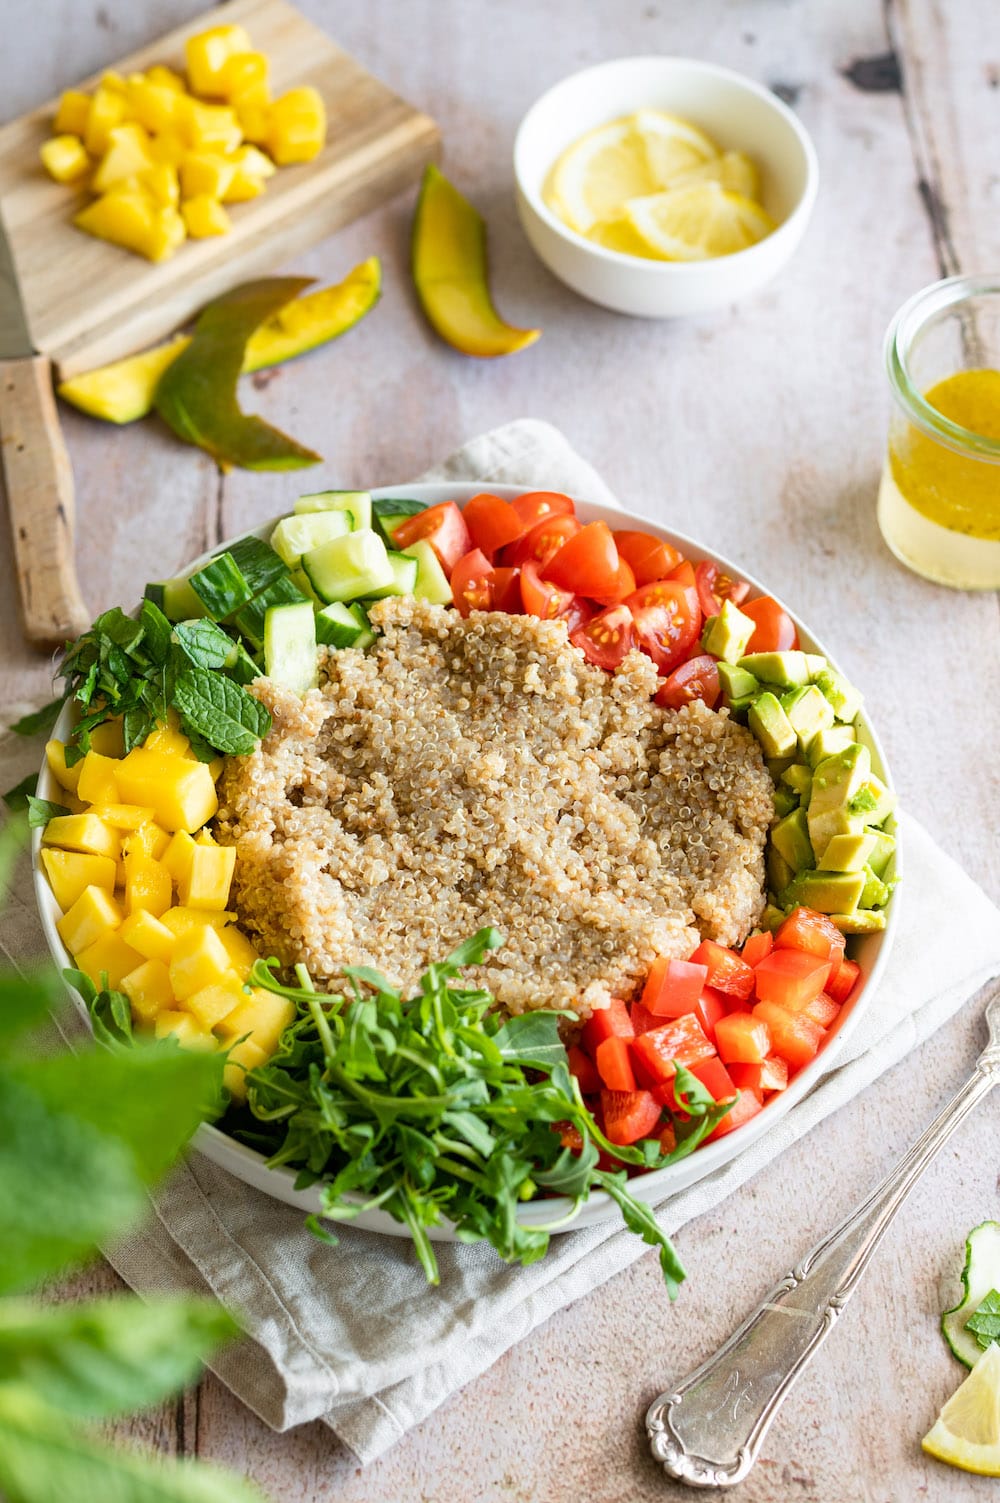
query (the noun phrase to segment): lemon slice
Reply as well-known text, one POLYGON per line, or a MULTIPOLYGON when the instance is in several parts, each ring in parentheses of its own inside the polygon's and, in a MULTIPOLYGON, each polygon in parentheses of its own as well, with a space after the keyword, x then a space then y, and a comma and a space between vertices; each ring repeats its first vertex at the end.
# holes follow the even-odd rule
POLYGON ((964 1470, 991 1477, 1000 1477, 1000 1345, 993 1343, 987 1348, 968 1376, 942 1410, 936 1423, 922 1441, 924 1451, 939 1460, 964 1470))
POLYGON ((665 259, 691 261, 723 256, 746 249, 769 234, 776 226, 762 207, 742 195, 726 191, 716 182, 705 182, 633 199, 626 204, 626 217, 653 254, 665 259))
POLYGON ((586 238, 603 247, 620 253, 649 259, 649 247, 639 236, 627 218, 623 216, 615 219, 599 221, 588 230, 586 238))
POLYGON ((718 182, 724 189, 758 201, 760 194, 759 172, 755 164, 745 153, 737 151, 726 151, 721 155, 691 167, 681 172, 663 186, 673 189, 701 182, 711 181, 718 182))
POLYGON ((640 109, 631 117, 633 128, 642 145, 655 188, 665 189, 678 174, 718 157, 718 147, 705 133, 689 122, 666 112, 652 109, 640 109))
POLYGON ((619 218, 626 199, 655 193, 659 184, 650 171, 643 143, 627 117, 589 131, 563 153, 553 169, 548 196, 550 207, 579 233, 586 234, 597 222, 619 218))

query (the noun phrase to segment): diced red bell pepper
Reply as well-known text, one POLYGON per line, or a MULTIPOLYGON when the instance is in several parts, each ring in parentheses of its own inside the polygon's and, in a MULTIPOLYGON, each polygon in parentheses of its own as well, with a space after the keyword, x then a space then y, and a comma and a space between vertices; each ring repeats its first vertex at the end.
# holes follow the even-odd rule
POLYGON ((825 914, 801 906, 794 909, 778 928, 774 937, 775 949, 785 948, 802 951, 832 961, 843 957, 846 943, 844 936, 829 917, 825 914))
MULTIPOLYGON (((705 1087, 717 1102, 735 1096, 737 1088, 729 1072, 717 1055, 690 1065, 689 1070, 705 1087)), ((671 1080, 655 1088, 653 1094, 658 1101, 672 1112, 687 1116, 687 1111, 678 1100, 674 1090, 675 1080, 671 1080)))
POLYGON ((661 1118, 662 1108, 649 1091, 641 1090, 612 1090, 603 1090, 601 1099, 604 1130, 606 1137, 612 1142, 619 1145, 627 1145, 652 1135, 661 1118))
POLYGON ((706 986, 702 992, 693 1010, 709 1039, 714 1040, 714 1031, 718 1021, 728 1013, 727 999, 706 986))
POLYGON ((742 958, 752 969, 771 952, 774 942, 773 934, 769 931, 750 935, 744 943, 742 950, 742 958))
POLYGON ((835 1001, 841 1004, 847 1001, 852 992, 860 974, 860 968, 858 964, 845 958, 840 960, 839 965, 835 965, 826 986, 826 992, 835 1001))
POLYGON ((567 1051, 570 1070, 579 1083, 580 1089, 585 1096, 596 1094, 601 1088, 601 1079, 595 1064, 580 1045, 570 1045, 567 1051))
POLYGON ((773 1051, 785 1060, 794 1069, 801 1068, 815 1057, 826 1035, 822 1027, 801 1012, 792 1012, 772 1002, 762 1001, 753 1008, 754 1015, 766 1023, 771 1035, 773 1051))
POLYGON ((597 1047, 605 1039, 615 1036, 628 1039, 634 1037, 634 1030, 627 1005, 622 999, 612 998, 608 1008, 596 1009, 583 1028, 580 1042, 592 1058, 596 1058, 597 1047))
POLYGON ((663 1027, 663 1019, 649 1012, 643 1005, 641 1001, 635 1001, 631 1004, 630 1013, 635 1035, 635 1037, 654 1028, 663 1027))
POLYGON ((831 962, 813 954, 795 950, 775 947, 773 951, 758 964, 754 971, 756 992, 759 1000, 785 1007, 802 1007, 823 991, 830 973, 831 962))
POLYGON ((763 1061, 770 1051, 771 1041, 767 1024, 749 1012, 735 1012, 719 1020, 716 1026, 716 1046, 723 1063, 742 1063, 757 1064, 763 1061))
POLYGON ((688 1067, 715 1055, 716 1051, 694 1014, 686 1014, 664 1026, 642 1034, 631 1042, 630 1048, 633 1063, 642 1083, 651 1088, 671 1080, 675 1073, 675 1060, 688 1067))
POLYGON ((750 965, 733 951, 711 940, 704 940, 691 956, 691 963, 706 965, 708 987, 745 1002, 752 996, 754 988, 754 976, 750 965))
POLYGON ((598 1044, 595 1057, 596 1066, 605 1087, 612 1092, 633 1092, 637 1088, 630 1055, 630 1041, 619 1036, 612 1036, 598 1044))
POLYGON ((649 1012, 661 1017, 678 1017, 692 1010, 707 982, 707 969, 704 965, 658 957, 651 968, 642 995, 642 1004, 649 1012))
POLYGON ((826 993, 821 993, 818 997, 809 1002, 805 1007, 799 1010, 803 1015, 811 1019, 825 1029, 829 1029, 839 1014, 841 1005, 836 1002, 826 993))
POLYGON ((770 1055, 760 1064, 734 1064, 729 1067, 729 1072, 735 1084, 741 1089, 751 1090, 762 1100, 765 1093, 783 1090, 788 1086, 788 1066, 786 1061, 775 1055, 770 1055))
POLYGON ((705 1141, 713 1141, 737 1129, 760 1112, 762 1104, 752 1091, 740 1090, 734 1105, 709 1135, 705 1141))

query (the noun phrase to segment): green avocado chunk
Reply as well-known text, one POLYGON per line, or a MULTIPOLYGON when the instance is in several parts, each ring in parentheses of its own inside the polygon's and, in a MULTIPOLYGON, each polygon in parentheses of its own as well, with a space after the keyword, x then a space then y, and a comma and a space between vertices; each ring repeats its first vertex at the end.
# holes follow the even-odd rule
POLYGON ((800 800, 798 794, 781 781, 774 791, 774 806, 776 815, 785 816, 799 807, 800 800))
POLYGON ((895 809, 896 797, 876 775, 872 774, 854 800, 852 811, 860 814, 866 825, 881 825, 895 809))
POLYGON ((807 801, 811 791, 812 775, 810 768, 800 763, 794 763, 782 772, 780 781, 785 784, 802 799, 807 801))
POLYGON ((720 660, 717 666, 721 690, 728 700, 733 701, 744 699, 748 701, 759 691, 759 684, 752 674, 735 664, 720 660))
POLYGON ((839 872, 848 872, 859 871, 865 868, 876 846, 876 836, 867 832, 863 834, 845 834, 835 835, 829 843, 824 854, 824 869, 839 872))
POLYGON ((758 680, 784 688, 792 688, 808 685, 810 678, 806 655, 802 651, 795 651, 757 653, 740 658, 739 666, 755 676, 758 680))
POLYGON ((768 848, 765 860, 769 891, 777 895, 783 894, 795 878, 795 870, 775 848, 772 843, 768 848))
POLYGON ((866 865, 863 869, 862 874, 865 880, 858 906, 867 909, 880 908, 886 906, 892 889, 877 876, 870 866, 866 865))
POLYGON ((794 689, 782 696, 781 703, 796 733, 800 751, 805 754, 810 744, 817 734, 832 726, 834 718, 833 710, 821 693, 813 684, 794 689))
POLYGON ((780 820, 771 830, 771 842, 773 846, 795 872, 815 867, 815 859, 809 837, 806 810, 798 808, 780 820))
POLYGON ((883 879, 891 861, 895 855, 896 843, 895 838, 882 830, 868 830, 866 835, 874 841, 873 847, 867 858, 867 864, 876 875, 883 879))
POLYGON ((838 671, 827 665, 815 678, 816 685, 830 704, 838 721, 853 725, 862 704, 862 696, 838 671))
POLYGON ((754 700, 748 712, 748 724, 761 746, 766 758, 779 758, 791 756, 797 744, 796 733, 776 696, 766 690, 754 700))
MULTIPOLYGON (((857 743, 853 743, 842 751, 821 761, 814 769, 808 812, 808 824, 810 839, 817 861, 821 864, 827 846, 834 835, 863 833, 864 821, 850 809, 852 802, 871 776, 870 755, 867 748, 857 743)), ((851 904, 836 911, 850 911, 851 904)))
POLYGON ((764 909, 759 922, 759 927, 766 931, 773 931, 783 922, 786 916, 784 909, 769 901, 764 909))
POLYGON ((706 652, 727 663, 735 665, 745 653, 750 639, 756 629, 756 622, 744 614, 727 598, 723 602, 720 614, 708 618, 702 636, 702 645, 706 652))
POLYGON ((828 665, 827 659, 821 655, 805 653, 806 661, 811 681, 815 682, 819 674, 823 672, 827 669, 828 665))
POLYGON ((863 935, 883 931, 886 926, 886 916, 884 910, 869 910, 859 909, 851 913, 832 912, 829 916, 838 929, 845 935, 863 935))
POLYGON ((844 725, 831 724, 818 732, 806 748, 806 759, 813 768, 822 761, 844 750, 855 742, 854 728, 844 725))
POLYGON ((864 872, 833 872, 824 870, 800 872, 783 896, 786 903, 790 902, 802 905, 824 913, 852 913, 859 905, 866 882, 864 872))

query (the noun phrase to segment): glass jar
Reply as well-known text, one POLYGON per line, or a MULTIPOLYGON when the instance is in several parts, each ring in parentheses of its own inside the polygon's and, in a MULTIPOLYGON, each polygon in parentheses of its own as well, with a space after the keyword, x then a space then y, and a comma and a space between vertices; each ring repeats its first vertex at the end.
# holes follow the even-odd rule
POLYGON ((878 522, 886 543, 901 562, 931 581, 962 589, 1000 589, 1000 277, 996 276, 953 277, 924 289, 902 307, 888 330, 884 355, 894 402, 890 421, 887 454, 878 499, 878 522))

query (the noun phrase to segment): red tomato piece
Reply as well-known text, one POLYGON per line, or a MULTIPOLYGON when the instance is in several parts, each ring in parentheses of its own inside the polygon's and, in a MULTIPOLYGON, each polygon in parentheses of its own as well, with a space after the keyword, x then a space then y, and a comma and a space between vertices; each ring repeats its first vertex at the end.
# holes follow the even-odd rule
POLYGON ((521 594, 524 612, 542 619, 556 619, 566 614, 573 604, 574 597, 571 591, 563 590, 541 578, 538 565, 532 561, 528 561, 521 567, 520 582, 521 594))
POLYGON ((559 1132, 561 1145, 565 1148, 569 1148, 573 1153, 578 1154, 583 1150, 583 1138, 579 1130, 574 1124, 567 1122, 552 1123, 553 1130, 559 1132))
POLYGON ((517 542, 503 552, 503 563, 517 566, 531 559, 544 567, 563 546, 581 530, 581 525, 575 517, 570 515, 557 515, 543 520, 530 530, 517 542))
POLYGON ((681 562, 682 555, 669 544, 651 534, 641 531, 622 530, 612 533, 620 556, 629 564, 634 574, 637 586, 648 584, 665 577, 681 562))
POLYGON ((720 571, 719 566, 708 560, 700 562, 695 572, 697 586, 701 608, 706 617, 718 614, 725 600, 729 599, 734 606, 740 606, 749 593, 750 586, 747 581, 734 578, 720 571))
POLYGON ((605 1039, 614 1036, 631 1039, 635 1033, 626 1002, 618 998, 612 998, 609 1007, 595 1010, 584 1026, 581 1035, 581 1044, 594 1059, 597 1046, 605 1039))
POLYGON ((448 577, 461 557, 472 550, 472 540, 462 513, 454 502, 445 502, 430 507, 405 520, 393 533, 394 547, 400 551, 420 540, 428 540, 448 577))
POLYGON ((655 695, 655 702, 664 708, 678 709, 696 699, 702 700, 710 708, 714 708, 720 695, 720 682, 716 660, 706 653, 690 659, 672 672, 655 695))
POLYGON ((640 1090, 612 1090, 602 1092, 602 1112, 605 1136, 612 1142, 622 1146, 631 1144, 652 1135, 661 1118, 662 1108, 649 1091, 640 1090))
POLYGON ((758 1002, 753 1010, 754 1015, 766 1023, 771 1035, 773 1051, 787 1062, 790 1067, 797 1069, 808 1063, 817 1053, 825 1037, 825 1029, 801 1012, 795 1013, 772 1002, 758 1002))
POLYGON ((478 547, 459 559, 453 568, 450 582, 455 605, 462 617, 466 617, 473 611, 490 611, 493 607, 493 589, 494 571, 489 561, 478 547))
POLYGON ((798 647, 797 631, 791 618, 771 596, 763 596, 741 603, 740 608, 743 613, 755 621, 756 627, 746 649, 748 654, 763 652, 792 650, 798 647))
POLYGON ((565 494, 545 491, 525 492, 511 503, 515 512, 527 528, 531 528, 547 517, 558 515, 572 515, 575 510, 573 501, 565 494))
POLYGON ((701 624, 701 614, 696 592, 678 581, 666 580, 644 587, 628 598, 627 602, 633 613, 639 647, 651 657, 660 673, 666 675, 682 662, 697 639, 701 624))
POLYGON ((801 906, 794 909, 778 928, 774 936, 775 948, 793 949, 812 954, 831 961, 839 960, 843 957, 846 945, 845 937, 827 915, 801 906))
POLYGON ((566 622, 568 635, 572 638, 574 632, 587 625, 597 613, 596 607, 581 596, 575 596, 563 618, 566 622))
POLYGON ((663 1154, 672 1154, 676 1148, 676 1135, 673 1124, 668 1124, 657 1135, 663 1154))
POLYGON ((642 1005, 653 1015, 661 1017, 678 1017, 693 1010, 707 981, 707 968, 699 964, 658 957, 651 968, 642 994, 642 1005))
POLYGON ((595 597, 600 604, 610 605, 622 602, 635 592, 636 583, 633 571, 625 560, 619 559, 616 581, 612 590, 599 593, 595 597))
POLYGON ((713 1141, 735 1130, 755 1116, 762 1110, 762 1104, 752 1091, 739 1090, 736 1101, 730 1110, 708 1136, 705 1141, 713 1141))
POLYGON ((651 1088, 665 1083, 674 1077, 676 1062, 689 1067, 702 1060, 712 1057, 716 1052, 697 1018, 690 1012, 661 1027, 642 1034, 631 1041, 630 1048, 633 1063, 637 1074, 643 1084, 651 1088))
POLYGON ((667 574, 668 579, 681 582, 685 587, 693 589, 697 595, 696 571, 693 564, 687 560, 683 560, 667 574))
POLYGON ((739 955, 714 941, 706 940, 700 944, 691 957, 691 961, 707 967, 707 986, 741 1001, 747 1001, 754 991, 754 976, 751 967, 739 955))
POLYGON ((570 1071, 577 1080, 584 1095, 595 1095, 601 1088, 601 1079, 596 1066, 580 1045, 570 1045, 567 1050, 570 1071))
POLYGON ((747 1012, 734 1012, 719 1020, 716 1026, 716 1045, 720 1058, 726 1063, 744 1063, 759 1064, 768 1056, 771 1046, 770 1034, 766 1023, 747 1012))
POLYGON ((618 1036, 612 1036, 598 1044, 595 1055, 595 1061, 598 1072, 605 1087, 612 1091, 630 1092, 637 1088, 630 1055, 630 1041, 618 1036))
POLYGON ((811 1019, 827 1031, 840 1013, 840 1005, 824 992, 812 1000, 799 1010, 805 1016, 811 1019))
POLYGON ((761 933, 750 935, 744 943, 741 954, 744 961, 753 968, 771 952, 774 942, 772 933, 768 930, 761 933))
POLYGON ((520 581, 520 568, 498 567, 494 569, 493 590, 493 609, 510 614, 521 614, 523 609, 520 581))
POLYGON ((570 633, 570 640, 583 651, 588 661, 603 669, 611 671, 618 667, 634 644, 632 613, 624 604, 610 606, 570 633))
POLYGON ((833 1000, 841 1004, 847 1001, 852 992, 860 974, 860 968, 855 962, 842 958, 839 964, 835 964, 827 983, 826 990, 833 1000))
POLYGON ((801 951, 776 948, 756 966, 754 973, 756 993, 760 1001, 790 1008, 801 1008, 824 990, 831 969, 830 962, 801 951))
POLYGON ((463 509, 463 516, 475 546, 481 550, 492 562, 498 550, 520 539, 526 531, 526 526, 509 502, 490 493, 481 493, 471 498, 463 509))
POLYGON ((545 576, 555 584, 592 598, 613 595, 618 581, 619 558, 613 536, 606 523, 598 521, 586 525, 567 541, 545 566, 545 576))

